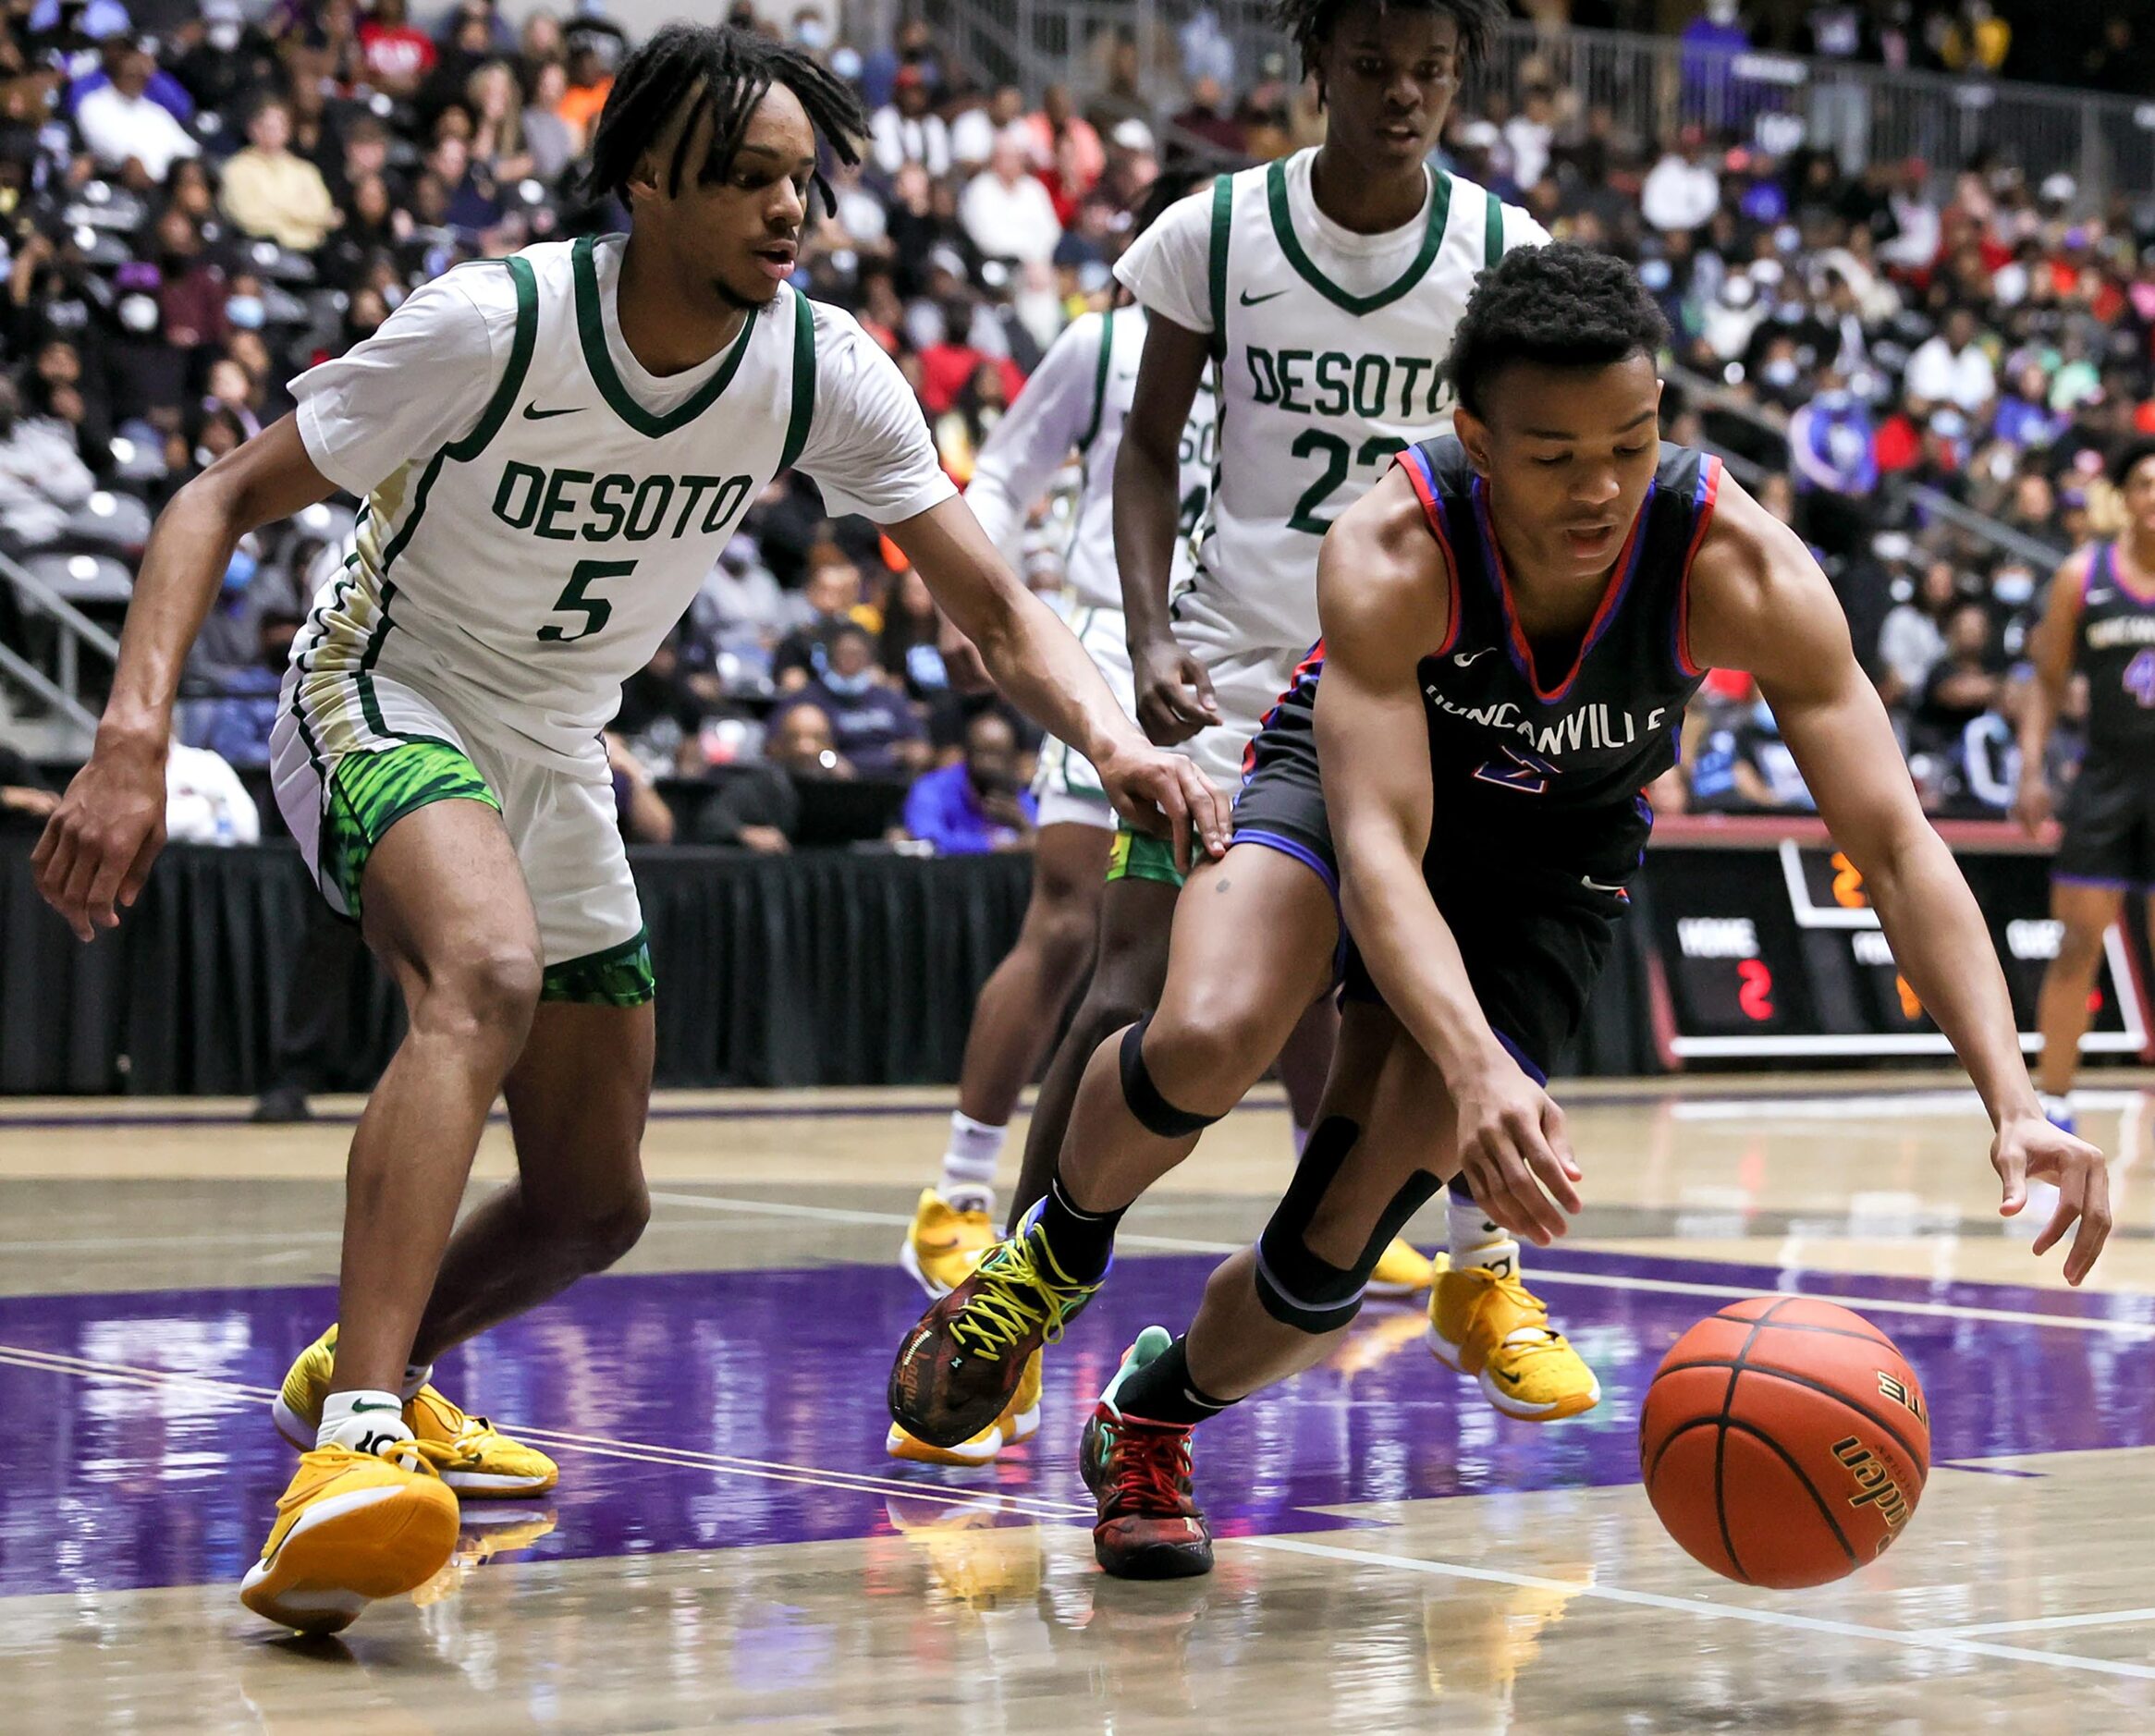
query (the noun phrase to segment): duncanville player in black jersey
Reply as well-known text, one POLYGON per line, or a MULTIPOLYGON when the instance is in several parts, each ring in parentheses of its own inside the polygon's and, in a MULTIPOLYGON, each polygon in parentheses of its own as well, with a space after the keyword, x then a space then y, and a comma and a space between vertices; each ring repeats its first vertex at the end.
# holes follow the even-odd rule
MULTIPOLYGON (((2110 1228, 2102 1155, 2045 1120, 2021 1058, 2007 993, 1975 899, 1922 813, 1882 707, 1855 658, 1836 596, 1804 545, 1700 454, 1658 442, 1659 314, 1621 262, 1572 246, 1513 251, 1479 279, 1447 362, 1458 397, 1456 436, 1414 447, 1325 538, 1318 581, 1324 642, 1257 743, 1228 856, 1196 873, 1176 915, 1168 983, 1157 1012, 1096 1051, 1048 1198, 907 1337, 893 1372, 891 1401, 909 1430, 959 1439, 999 1409, 1032 1348, 1063 1326, 1105 1278, 1115 1221, 1246 1090, 1309 1001, 1344 975, 1343 1023, 1321 1118, 1295 1178, 1256 1245, 1218 1267, 1185 1339, 1149 1327, 1124 1359, 1086 1427, 1080 1465, 1099 1503, 1095 1553, 1110 1573, 1146 1578, 1207 1571, 1210 1538, 1191 1495, 1190 1431, 1207 1415, 1319 1360, 1354 1315, 1376 1253, 1456 1172, 1497 1224, 1545 1246, 1581 1207, 1580 1171, 1543 1075, 1578 1024, 1651 824, 1639 789, 1672 763, 1683 704, 1709 664, 1752 671, 1839 842, 1863 872, 1901 968, 1960 1054, 1992 1119, 2003 1213, 2018 1212, 2031 1174, 2060 1183, 2061 1205, 2035 1244, 2045 1251, 2080 1219, 2065 1275, 2084 1278, 2110 1228)), ((1549 1329, 1524 1311, 1515 1330, 1549 1329)))
POLYGON ((2127 891, 2155 894, 2155 439, 2125 446, 2110 467, 2126 518, 2122 536, 2076 552, 2054 576, 2031 648, 2037 680, 2019 729, 2023 770, 2014 811, 2031 833, 2051 814, 2052 799, 2044 769, 2050 733, 2075 666, 2089 682, 2086 754, 2063 807, 2063 836, 2052 866, 2052 912, 2063 927, 2059 952, 2045 975, 2038 1018, 2044 1043, 2037 1072, 2046 1108, 2059 1126, 2073 1129, 2069 1096, 2106 931, 2118 920, 2127 891))

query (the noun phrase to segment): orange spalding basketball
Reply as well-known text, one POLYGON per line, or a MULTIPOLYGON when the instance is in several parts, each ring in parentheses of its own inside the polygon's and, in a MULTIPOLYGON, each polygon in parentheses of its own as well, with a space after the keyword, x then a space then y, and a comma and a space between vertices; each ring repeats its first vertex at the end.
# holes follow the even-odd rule
POLYGON ((1727 1578, 1765 1587, 1795 1588, 1832 1582, 1878 1558, 1905 1528, 1925 1485, 1930 1461, 1928 1415, 1918 1379, 1885 1333, 1848 1309, 1809 1298, 1759 1297, 1741 1301, 1694 1325, 1672 1347, 1652 1381, 1641 1416, 1641 1466, 1649 1499, 1668 1532, 1697 1561, 1727 1578))

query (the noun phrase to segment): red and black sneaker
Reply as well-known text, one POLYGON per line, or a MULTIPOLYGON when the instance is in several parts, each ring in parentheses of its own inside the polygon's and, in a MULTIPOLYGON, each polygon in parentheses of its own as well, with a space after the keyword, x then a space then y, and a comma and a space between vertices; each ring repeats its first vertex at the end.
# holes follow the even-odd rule
POLYGON ((887 1397, 892 1419, 907 1433, 936 1447, 951 1448, 978 1435, 1005 1412, 1034 1352, 1057 1339, 1100 1286, 1072 1282, 1055 1262, 1035 1214, 1015 1235, 991 1246, 969 1278, 930 1306, 901 1343, 890 1375, 887 1397))
POLYGON ((1213 1569, 1211 1534, 1192 1494, 1191 1426, 1163 1424, 1126 1414, 1114 1402, 1122 1377, 1168 1347, 1168 1334, 1150 1326, 1125 1359, 1084 1430, 1080 1449, 1080 1473, 1098 1505, 1094 1534, 1096 1561, 1110 1575, 1129 1579, 1165 1579, 1204 1575, 1213 1569))

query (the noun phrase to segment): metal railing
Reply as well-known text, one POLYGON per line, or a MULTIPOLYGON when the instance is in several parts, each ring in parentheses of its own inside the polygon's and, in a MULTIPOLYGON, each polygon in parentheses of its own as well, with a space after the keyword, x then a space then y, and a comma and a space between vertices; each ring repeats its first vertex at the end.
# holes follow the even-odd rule
MULTIPOLYGON (((1831 148, 1848 171, 1872 162, 1917 159, 1948 175, 1983 151, 2014 164, 2035 181, 2062 171, 2074 177, 2084 206, 2113 191, 2155 192, 2155 103, 2016 81, 1917 72, 1779 54, 1706 54, 1688 50, 1676 38, 1567 28, 1546 32, 1515 24, 1504 29, 1491 59, 1461 99, 1470 114, 1497 95, 1514 112, 1534 85, 1546 85, 1582 113, 1606 109, 1616 129, 1653 145, 1689 121, 1727 128, 1779 153, 1806 141, 1831 148)), ((1136 40, 1144 88, 1157 101, 1173 104, 1183 80, 1178 34, 1201 9, 1194 0, 925 0, 922 9, 947 52, 984 84, 1016 83, 1035 100, 1048 83, 1063 83, 1082 100, 1101 87, 1112 42, 1125 31, 1136 40)), ((1272 56, 1290 82, 1300 77, 1291 44, 1266 22, 1257 0, 1219 0, 1213 6, 1236 90, 1251 86, 1272 56)))
POLYGON ((117 664, 118 640, 36 575, 8 557, 0 555, 0 582, 8 585, 24 613, 43 616, 55 625, 54 666, 50 674, 15 647, 0 642, 0 674, 34 697, 76 738, 70 745, 87 752, 97 724, 97 714, 83 702, 82 665, 86 655, 101 660, 108 668, 117 664))

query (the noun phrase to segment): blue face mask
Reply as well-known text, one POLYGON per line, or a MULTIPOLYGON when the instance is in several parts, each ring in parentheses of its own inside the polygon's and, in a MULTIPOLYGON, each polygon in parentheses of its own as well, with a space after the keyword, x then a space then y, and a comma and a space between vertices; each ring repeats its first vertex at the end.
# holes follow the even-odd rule
POLYGON ((875 671, 871 668, 863 670, 852 676, 842 675, 834 670, 827 670, 822 678, 823 684, 835 694, 848 698, 860 697, 869 691, 875 684, 875 671))
POLYGON ((257 562, 254 556, 243 549, 235 549, 229 560, 224 575, 222 588, 224 595, 228 599, 245 593, 257 570, 257 562))
POLYGON ((228 318, 234 325, 249 330, 259 330, 264 324, 265 312, 262 300, 258 296, 236 295, 227 299, 226 310, 228 318))

